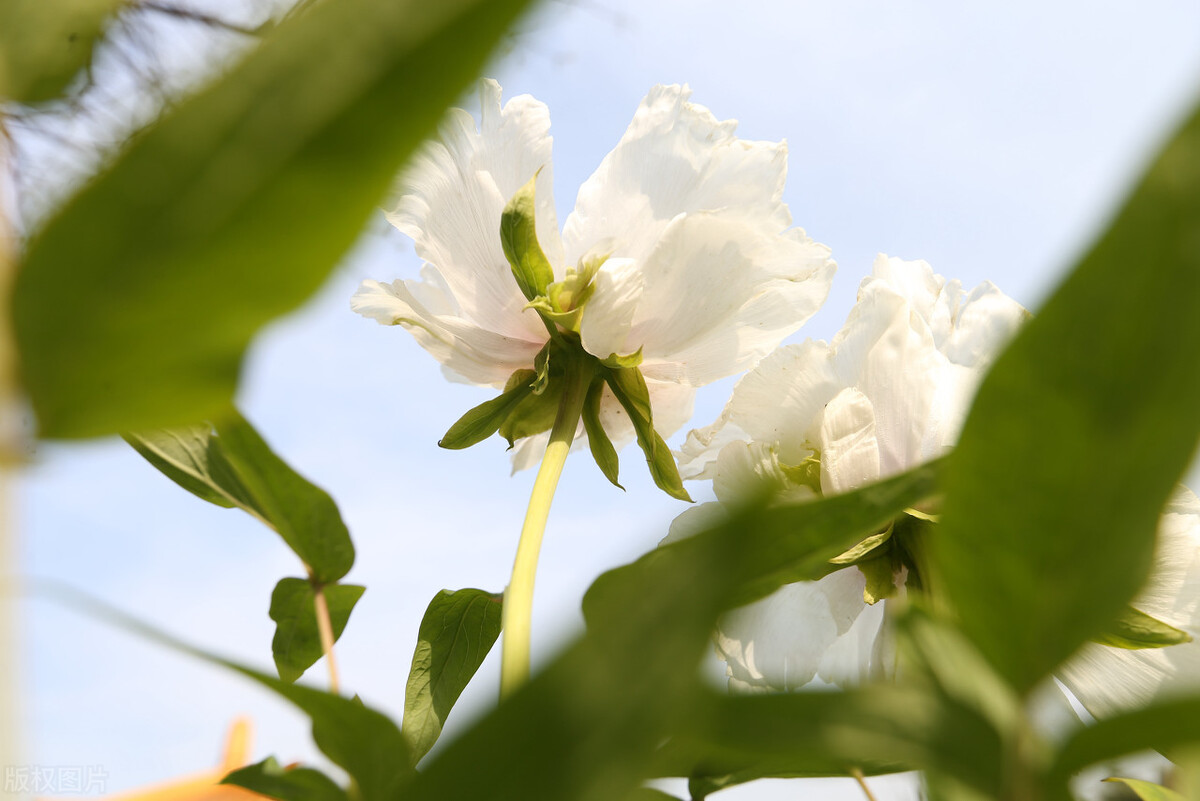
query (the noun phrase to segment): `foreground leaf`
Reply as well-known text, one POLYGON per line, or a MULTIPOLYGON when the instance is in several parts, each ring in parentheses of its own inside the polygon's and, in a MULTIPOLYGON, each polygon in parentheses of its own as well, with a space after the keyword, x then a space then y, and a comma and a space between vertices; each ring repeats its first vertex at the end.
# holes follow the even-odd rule
POLYGON ((1145 581, 1151 564, 1159 513, 1193 454, 1200 423, 1200 247, 1200 115, 1190 119, 1151 167, 1112 225, 996 363, 980 389, 948 468, 940 533, 930 541, 941 588, 950 599, 963 628, 989 660, 1019 691, 1026 691, 1120 614, 1145 581))
POLYGON ((1072 776, 1093 765, 1110 762, 1124 756, 1151 749, 1164 753, 1170 753, 1183 747, 1200 745, 1200 695, 1168 701, 1157 702, 1137 710, 1103 719, 1076 732, 1061 746, 1050 774, 1063 784, 1072 776))
POLYGON ((87 437, 122 431, 185 425, 216 416, 231 403, 246 343, 267 321, 296 308, 315 291, 357 237, 397 171, 479 70, 504 31, 530 0, 448 0, 436 4, 408 0, 343 0, 318 4, 278 26, 252 54, 212 86, 180 104, 134 142, 108 170, 77 194, 30 244, 14 288, 13 313, 23 381, 45 437, 87 437), (64 308, 62 291, 69 286, 71 297, 88 299, 64 308))
POLYGON ((1183 795, 1166 787, 1146 781, 1136 779, 1111 777, 1103 781, 1125 784, 1142 801, 1187 801, 1183 795))
POLYGON ((354 561, 354 550, 348 531, 332 498, 323 490, 303 478, 273 452, 249 422, 234 411, 227 411, 215 428, 206 425, 125 435, 125 439, 159 470, 193 494, 223 507, 239 507, 276 531, 311 571, 315 580, 324 583, 334 583, 348 572, 354 561))
POLYGON ((232 772, 220 783, 242 787, 253 792, 283 801, 345 801, 348 794, 332 780, 319 771, 313 769, 296 767, 284 768, 272 756, 263 761, 232 772))
POLYGON ((1159 648, 1190 642, 1193 638, 1187 633, 1132 607, 1128 607, 1094 640, 1100 644, 1127 649, 1136 649, 1159 648))
MULTIPOLYGON (((94 598, 64 587, 55 587, 47 592, 51 598, 148 640, 243 675, 292 703, 311 719, 313 740, 322 753, 351 776, 357 787, 361 801, 395 801, 398 791, 411 775, 405 739, 398 728, 387 716, 365 706, 361 701, 286 682, 188 644, 94 598)), ((305 779, 307 785, 319 783, 305 779)))
POLYGON ((0 98, 26 104, 38 103, 58 98, 90 63, 95 42, 102 34, 107 21, 125 4, 127 0, 4 0, 0 5, 0 98))
POLYGON ((430 750, 439 737, 447 715, 489 652, 501 631, 502 595, 475 589, 439 592, 429 604, 421 623, 405 694, 403 732, 409 743, 411 759, 414 765, 430 750))
MULTIPOLYGON (((310 581, 297 578, 284 578, 278 582, 271 598, 269 616, 277 625, 272 644, 272 653, 280 677, 283 681, 294 682, 324 654, 316 618, 314 588, 310 581)), ((334 642, 339 639, 354 607, 365 590, 363 586, 334 584, 322 587, 328 609, 334 642)))
POLYGON ((631 565, 607 573, 591 586, 584 600, 588 634, 470 730, 429 758, 405 797, 411 800, 465 798, 520 801, 536 798, 576 801, 625 797, 655 772, 655 753, 666 737, 704 725, 705 696, 696 676, 717 614, 753 588, 766 592, 769 581, 820 569, 823 561, 843 551, 936 489, 936 470, 927 467, 850 494, 778 510, 749 509, 729 525, 652 552, 631 565))

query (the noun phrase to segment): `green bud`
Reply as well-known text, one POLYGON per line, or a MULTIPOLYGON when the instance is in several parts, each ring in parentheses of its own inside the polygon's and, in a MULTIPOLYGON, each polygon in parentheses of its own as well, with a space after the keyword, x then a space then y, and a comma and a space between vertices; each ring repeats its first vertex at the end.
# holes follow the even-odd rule
POLYGON ((515 193, 503 210, 500 231, 503 249, 519 287, 527 300, 532 301, 539 296, 545 295, 548 286, 554 279, 553 270, 537 239, 535 214, 535 184, 539 170, 525 185, 515 193))

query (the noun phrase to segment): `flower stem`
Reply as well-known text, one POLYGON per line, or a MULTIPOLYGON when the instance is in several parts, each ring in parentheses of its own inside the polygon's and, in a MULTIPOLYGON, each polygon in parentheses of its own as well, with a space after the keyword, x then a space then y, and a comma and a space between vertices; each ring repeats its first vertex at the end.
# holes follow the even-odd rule
POLYGON ((329 684, 330 692, 335 695, 340 694, 339 677, 334 650, 334 640, 330 615, 327 601, 322 585, 313 583, 314 607, 320 642, 329 672, 329 684))
POLYGON ((855 779, 868 801, 876 801, 876 799, 872 792, 866 783, 864 775, 860 768, 852 768, 850 771, 851 776, 855 779))
POLYGON ((537 563, 545 527, 555 490, 578 426, 590 377, 577 366, 569 366, 565 390, 561 398, 547 448, 535 480, 519 541, 511 579, 504 595, 502 618, 501 699, 508 697, 527 680, 530 670, 530 645, 532 602, 537 563))

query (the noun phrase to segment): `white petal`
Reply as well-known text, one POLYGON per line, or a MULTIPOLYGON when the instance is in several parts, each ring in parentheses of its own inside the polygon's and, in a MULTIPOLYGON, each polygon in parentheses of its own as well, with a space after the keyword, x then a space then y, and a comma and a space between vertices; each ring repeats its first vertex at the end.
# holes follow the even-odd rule
POLYGON ((516 285, 499 239, 500 216, 508 199, 540 169, 537 192, 537 224, 539 239, 552 264, 561 264, 561 247, 553 205, 549 116, 546 107, 529 96, 519 96, 500 107, 500 86, 491 80, 481 84, 482 132, 477 130, 473 119, 464 111, 453 108, 439 128, 439 137, 421 149, 398 182, 402 195, 387 217, 396 227, 413 238, 418 255, 439 271, 461 314, 473 324, 503 336, 520 338, 533 336, 541 325, 535 315, 520 313, 526 302, 516 285))
MULTIPOLYGON (((780 691, 802 687, 814 678, 827 648, 838 638, 838 627, 830 608, 829 597, 816 582, 799 582, 785 586, 767 598, 727 614, 719 621, 715 639, 719 656, 727 662, 731 684, 780 691)), ((861 587, 858 596, 861 603, 861 587)))
MULTIPOLYGON (((656 248, 642 265, 643 287, 629 333, 620 344, 622 353, 643 349, 643 373, 649 377, 699 386, 750 367, 798 328, 817 310, 827 294, 835 267, 824 246, 815 245, 797 230, 784 235, 769 234, 762 228, 700 212, 678 218, 668 226, 656 248)), ((593 330, 585 311, 582 328, 584 347, 598 356, 607 356, 613 342, 592 343, 593 330)))
POLYGON ((786 173, 786 144, 737 140, 734 121, 719 122, 706 107, 687 102, 691 90, 678 86, 656 86, 642 102, 622 139, 580 190, 574 211, 565 223, 564 238, 568 263, 573 264, 584 251, 605 237, 615 237, 621 244, 616 255, 640 258, 648 254, 668 222, 683 212, 712 211, 733 217, 756 220, 780 232, 791 224, 790 214, 781 199, 786 173))
POLYGON ((809 340, 801 344, 779 348, 738 381, 727 408, 730 421, 756 441, 776 444, 780 461, 789 465, 797 465, 810 454, 818 436, 818 428, 823 407, 843 388, 832 369, 828 344, 818 341, 809 340))
POLYGON ((730 518, 725 506, 717 502, 709 502, 690 507, 680 514, 671 522, 667 536, 659 542, 660 546, 680 541, 700 533, 727 521, 730 518))
POLYGON ((842 385, 856 387, 870 399, 874 409, 882 475, 887 476, 913 466, 923 460, 922 447, 934 397, 946 358, 937 351, 928 328, 903 297, 883 281, 864 283, 859 299, 843 328, 833 340, 834 368, 842 385))
POLYGON ((437 284, 401 281, 385 284, 367 280, 362 284, 351 300, 352 309, 385 325, 401 325, 448 370, 475 384, 502 386, 514 370, 530 367, 544 342, 508 337, 480 328, 447 309, 450 300, 438 291, 437 284), (421 297, 430 299, 429 307, 420 301, 421 297))
POLYGON ((844 389, 825 406, 817 441, 821 462, 821 489, 824 494, 836 494, 850 491, 880 479, 880 461, 874 413, 871 401, 856 388, 844 389))
POLYGON ((723 447, 717 460, 713 489, 718 501, 731 506, 736 506, 762 497, 763 493, 775 493, 788 489, 789 483, 773 450, 766 444, 736 441, 723 447))
POLYGON ((637 349, 627 349, 626 342, 644 287, 644 274, 638 263, 626 258, 610 258, 601 267, 594 279, 594 294, 584 307, 581 322, 581 337, 585 350, 601 358, 606 358, 613 354, 628 355, 637 349))

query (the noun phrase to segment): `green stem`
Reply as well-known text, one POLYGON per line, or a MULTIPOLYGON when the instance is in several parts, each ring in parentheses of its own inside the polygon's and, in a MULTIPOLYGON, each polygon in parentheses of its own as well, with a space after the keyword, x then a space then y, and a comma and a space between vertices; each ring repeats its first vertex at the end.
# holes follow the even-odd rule
POLYGON ((502 618, 501 699, 508 697, 527 680, 530 670, 530 642, 532 602, 537 563, 546 523, 556 487, 577 430, 590 377, 580 366, 571 366, 544 457, 535 480, 519 541, 510 584, 504 594, 502 618))

